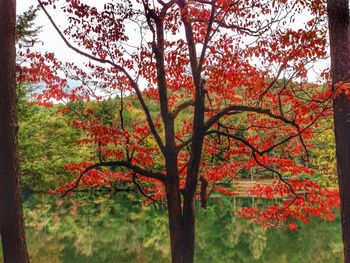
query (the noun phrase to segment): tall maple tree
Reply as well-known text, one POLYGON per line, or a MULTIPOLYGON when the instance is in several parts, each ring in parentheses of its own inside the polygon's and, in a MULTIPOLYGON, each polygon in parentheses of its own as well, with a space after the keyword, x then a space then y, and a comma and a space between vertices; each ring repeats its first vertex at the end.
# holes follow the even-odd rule
POLYGON ((208 199, 213 192, 234 196, 232 180, 244 172, 254 169, 258 173, 265 173, 280 178, 271 185, 256 186, 249 194, 271 198, 282 197, 286 199, 265 209, 243 208, 239 213, 266 226, 278 226, 286 222, 291 230, 297 229, 296 220, 307 222, 310 215, 319 216, 326 220, 333 220, 332 208, 340 205, 337 191, 323 189, 312 181, 295 179, 295 176, 313 172, 307 165, 309 141, 313 136, 313 129, 318 119, 329 114, 333 93, 330 86, 307 83, 307 75, 310 65, 319 59, 326 57, 326 10, 324 1, 262 1, 183 0, 161 1, 113 1, 94 7, 79 1, 37 1, 67 46, 89 60, 84 66, 59 62, 52 53, 40 54, 22 51, 31 62, 30 67, 23 68, 21 77, 27 81, 45 83, 37 99, 47 105, 53 99, 65 102, 93 99, 100 102, 107 95, 120 100, 119 115, 116 122, 105 122, 91 109, 78 110, 69 106, 61 112, 74 112, 77 117, 71 124, 85 132, 86 136, 77 143, 96 144, 97 162, 88 160, 78 164, 68 164, 66 168, 78 174, 78 178, 52 192, 67 194, 80 185, 93 186, 127 183, 134 184, 147 199, 156 202, 167 201, 172 257, 173 262, 193 262, 195 237, 195 200, 200 200, 202 207, 206 207, 208 199), (61 10, 68 15, 69 26, 62 32, 48 9, 48 5, 61 6, 61 10), (125 113, 133 107, 126 97, 134 97, 138 102, 144 116, 125 124, 125 113), (309 19, 302 24, 294 22, 307 12, 309 19), (75 80, 78 85, 70 86, 68 80, 75 80), (284 175, 293 176, 288 181, 284 175))

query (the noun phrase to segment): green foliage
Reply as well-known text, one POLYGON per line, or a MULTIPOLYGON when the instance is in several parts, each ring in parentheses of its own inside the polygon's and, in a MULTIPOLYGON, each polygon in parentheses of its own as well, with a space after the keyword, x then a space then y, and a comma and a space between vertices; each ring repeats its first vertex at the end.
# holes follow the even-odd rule
MULTIPOLYGON (((51 109, 47 109, 36 106, 29 106, 27 98, 30 88, 25 86, 18 87, 19 101, 18 100, 19 109, 19 117, 20 125, 19 144, 21 155, 22 182, 28 187, 34 189, 48 189, 56 186, 67 180, 69 177, 68 173, 63 168, 65 164, 72 162, 79 162, 88 157, 92 158, 97 155, 92 154, 93 149, 86 146, 78 146, 73 143, 84 135, 83 134, 67 124, 80 113, 85 119, 87 116, 86 110, 89 109, 93 110, 93 117, 99 118, 104 125, 119 125, 121 120, 119 111, 121 107, 120 99, 111 99, 98 102, 94 101, 86 102, 78 101, 69 103, 70 112, 64 116, 56 114, 57 109, 62 107, 58 105, 51 109)), ((317 173, 308 179, 316 180, 324 186, 336 187, 336 175, 335 152, 334 137, 331 123, 329 119, 325 119, 320 122, 313 142, 313 146, 309 147, 311 164, 317 173)), ((125 125, 129 127, 145 121, 145 117, 139 105, 137 105, 132 97, 124 98, 123 117, 125 125)), ((151 146, 155 145, 153 138, 149 137, 144 143, 151 146)), ((180 119, 186 119, 190 110, 181 112, 180 119)), ((245 178, 251 174, 248 170, 241 171, 241 177, 245 178)), ((223 156, 217 155, 211 162, 222 160, 223 156)), ((154 108, 151 114, 156 114, 156 108, 154 108)))
POLYGON ((114 118, 116 114, 118 107, 118 103, 117 101, 112 99, 107 99, 109 100, 104 100, 99 103, 97 108, 96 109, 96 117, 100 119, 102 124, 105 125, 112 126, 114 121, 114 118))
POLYGON ((70 177, 71 181, 71 175, 64 169, 64 165, 71 162, 82 161, 84 157, 90 156, 89 149, 74 144, 77 139, 81 136, 80 132, 67 125, 66 117, 56 114, 57 108, 43 108, 36 106, 29 106, 27 101, 23 98, 19 100, 19 145, 20 159, 21 181, 23 186, 30 189, 47 191, 48 189, 56 187, 70 177))
POLYGON ((320 184, 324 186, 337 187, 337 173, 336 162, 335 147, 335 143, 332 120, 330 118, 326 119, 323 119, 319 124, 313 143, 313 147, 310 148, 311 157, 310 160, 313 167, 316 171, 316 173, 314 177, 320 184))
POLYGON ((21 14, 17 16, 16 27, 17 41, 26 46, 32 46, 34 41, 35 43, 37 40, 37 35, 40 31, 41 27, 36 27, 35 24, 34 20, 36 19, 37 15, 37 11, 38 9, 31 6, 28 10, 21 14))

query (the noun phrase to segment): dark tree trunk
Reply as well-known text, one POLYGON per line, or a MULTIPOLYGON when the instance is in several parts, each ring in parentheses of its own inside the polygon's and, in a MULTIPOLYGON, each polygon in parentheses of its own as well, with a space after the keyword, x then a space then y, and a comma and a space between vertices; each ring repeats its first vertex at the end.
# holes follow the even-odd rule
MULTIPOLYGON (((165 156, 166 160, 167 178, 166 184, 167 202, 169 223, 169 227, 171 246, 172 263, 183 263, 183 222, 181 201, 179 183, 179 178, 177 162, 177 156, 175 148, 168 146, 165 156)), ((172 145, 170 141, 168 144, 172 145)))
POLYGON ((169 227, 170 233, 171 245, 172 263, 193 263, 194 261, 195 228, 195 219, 194 200, 193 202, 193 206, 188 206, 185 208, 186 205, 184 203, 184 208, 182 213, 180 200, 179 195, 179 189, 175 189, 176 187, 172 189, 168 188, 167 200, 168 200, 169 227))
POLYGON ((195 201, 194 194, 189 203, 186 197, 186 192, 183 202, 180 197, 179 179, 176 158, 176 154, 167 154, 167 172, 168 178, 166 184, 167 199, 168 205, 169 226, 171 245, 172 263, 192 263, 194 260, 195 227, 195 218, 194 201, 195 201))
POLYGON ((183 263, 183 248, 184 250, 183 243, 183 221, 181 205, 179 190, 175 185, 169 185, 167 191, 168 210, 169 224, 169 228, 171 245, 171 249, 172 263, 183 263))
POLYGON ((19 173, 18 166, 17 137, 18 127, 16 117, 16 98, 15 59, 16 55, 15 48, 15 32, 16 10, 16 0, 1 0, 0 3, 0 230, 2 241, 3 254, 5 263, 29 263, 26 247, 24 227, 19 188, 19 173))
POLYGON ((192 200, 185 200, 184 205, 184 213, 183 211, 184 217, 183 215, 184 221, 184 236, 183 240, 184 246, 183 255, 184 259, 184 263, 193 263, 194 261, 195 238, 195 199, 193 196, 192 200))
MULTIPOLYGON (((341 209, 342 231, 344 247, 344 262, 350 263, 350 101, 343 93, 335 98, 333 103, 334 117, 334 129, 336 145, 336 154, 337 160, 338 178, 341 200, 341 209)), ((350 38, 349 15, 349 7, 348 0, 328 0, 328 17, 330 37, 331 59, 331 68, 333 88, 339 82, 350 83, 350 38)))
POLYGON ((204 88, 200 80, 200 73, 197 73, 198 77, 197 83, 195 106, 193 123, 194 123, 191 148, 191 155, 186 178, 186 184, 184 196, 183 214, 184 220, 184 263, 194 263, 195 237, 195 201, 196 193, 199 177, 199 170, 203 146, 204 135, 204 88))

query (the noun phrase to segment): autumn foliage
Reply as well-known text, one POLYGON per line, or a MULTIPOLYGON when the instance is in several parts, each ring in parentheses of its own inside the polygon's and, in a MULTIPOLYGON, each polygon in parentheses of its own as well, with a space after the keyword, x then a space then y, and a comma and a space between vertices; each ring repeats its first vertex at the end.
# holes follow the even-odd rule
POLYGON ((267 226, 279 226, 285 223, 293 230, 297 229, 296 220, 307 222, 310 215, 329 220, 335 218, 331 210, 340 205, 337 191, 322 188, 312 181, 298 178, 306 174, 313 175, 308 153, 319 119, 329 116, 331 101, 338 91, 331 91, 327 69, 318 72, 318 82, 308 82, 308 74, 315 62, 326 57, 325 1, 318 0, 308 1, 256 1, 250 0, 238 1, 204 0, 178 1, 116 1, 90 6, 81 1, 39 1, 65 44, 88 60, 83 66, 58 61, 53 54, 41 54, 22 51, 29 61, 22 69, 22 78, 31 82, 44 84, 37 99, 41 103, 84 101, 93 100, 97 103, 108 97, 121 101, 115 123, 106 124, 89 108, 78 112, 68 107, 62 113, 75 113, 76 117, 70 124, 86 134, 76 143, 95 145, 96 159, 77 164, 67 164, 66 168, 76 175, 76 179, 51 192, 64 194, 79 186, 109 186, 116 183, 136 184, 146 198, 156 201, 177 197, 184 220, 194 198, 199 199, 204 207, 211 194, 216 193, 234 196, 235 180, 244 172, 254 170, 258 176, 275 177, 274 184, 257 186, 246 194, 278 201, 268 208, 243 208, 239 214, 267 226), (137 100, 143 115, 136 121, 125 123, 125 111, 133 107, 126 98, 137 100), (65 14, 70 25, 62 31, 55 23, 54 13, 65 14), (68 83, 73 80, 79 84, 72 86, 68 83))

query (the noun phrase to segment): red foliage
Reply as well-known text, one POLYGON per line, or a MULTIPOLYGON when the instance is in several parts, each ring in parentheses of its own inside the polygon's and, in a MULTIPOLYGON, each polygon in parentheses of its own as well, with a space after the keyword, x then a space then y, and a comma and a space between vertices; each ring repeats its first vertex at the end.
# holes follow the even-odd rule
POLYGON ((275 181, 273 185, 258 185, 248 193, 254 196, 272 199, 277 198, 284 201, 281 204, 277 203, 265 209, 243 207, 238 213, 240 215, 252 219, 256 222, 258 222, 265 226, 278 226, 285 222, 289 222, 288 225, 291 230, 296 230, 296 219, 306 223, 309 221, 309 216, 313 216, 320 217, 324 220, 334 220, 333 209, 338 208, 340 205, 339 195, 338 190, 334 190, 323 188, 316 183, 309 180, 303 180, 289 179, 287 184, 280 181, 275 181))
MULTIPOLYGON (((98 8, 89 6, 78 1, 58 1, 45 1, 44 6, 55 5, 60 2, 61 9, 68 17, 69 25, 62 33, 67 43, 80 54, 90 59, 89 63, 79 67, 71 63, 60 63, 51 52, 43 55, 29 52, 22 53, 28 58, 27 67, 22 67, 21 80, 45 84, 37 98, 42 103, 61 101, 92 100, 101 101, 104 96, 118 97, 123 105, 118 122, 106 126, 92 109, 84 109, 71 124, 85 132, 85 136, 76 143, 95 145, 104 162, 123 161, 124 168, 113 171, 104 167, 90 170, 82 177, 81 185, 90 186, 110 185, 120 182, 133 183, 132 176, 136 175, 144 187, 144 193, 153 195, 155 199, 165 198, 164 185, 167 179, 168 153, 177 154, 176 167, 180 190, 185 192, 188 182, 195 182, 199 199, 213 192, 234 196, 233 190, 226 182, 238 177, 241 172, 255 169, 263 173, 293 176, 290 180, 277 181, 272 185, 258 186, 248 193, 258 197, 285 199, 282 203, 273 205, 265 209, 243 208, 239 214, 267 226, 278 225, 285 221, 291 230, 296 230, 295 220, 308 221, 308 216, 318 216, 326 220, 333 219, 332 209, 340 205, 337 191, 324 189, 312 181, 292 179, 297 175, 313 173, 306 161, 306 149, 311 146, 310 139, 314 138, 313 129, 317 124, 317 120, 330 114, 330 102, 337 92, 331 92, 330 84, 308 83, 307 76, 310 65, 326 56, 326 27, 322 19, 325 15, 325 1, 319 0, 307 1, 252 1, 189 1, 183 6, 181 1, 160 1, 156 4, 125 1, 118 3, 108 3, 98 8), (138 101, 143 115, 136 122, 123 123, 123 110, 133 108, 124 100, 128 95, 138 101), (192 160, 197 153, 201 154, 198 169, 194 169, 192 160), (311 18, 302 25, 294 21, 303 17, 306 11, 311 18), (203 103, 204 117, 198 117, 197 111, 200 99, 203 103), (149 100, 155 101, 159 107, 150 114, 149 100), (206 195, 199 195, 203 181, 207 183, 206 195), (68 84, 68 80, 79 81, 78 85, 73 87, 68 84), (200 143, 192 147, 192 141, 198 135, 200 143), (198 82, 196 72, 200 75, 198 82), (190 174, 198 170, 198 174, 190 174)), ((67 169, 78 175, 93 163, 89 162, 67 165, 67 169)), ((55 190, 54 193, 63 193, 75 185, 75 180, 55 190)), ((328 81, 328 70, 319 75, 324 82, 328 81)), ((338 89, 348 93, 348 86, 338 89)), ((72 112, 68 109, 61 112, 72 112)))

